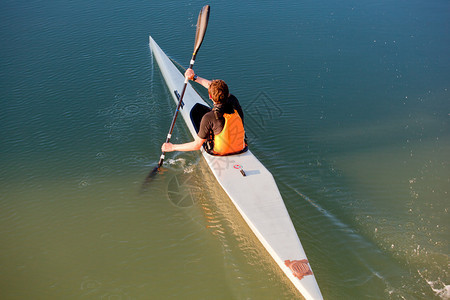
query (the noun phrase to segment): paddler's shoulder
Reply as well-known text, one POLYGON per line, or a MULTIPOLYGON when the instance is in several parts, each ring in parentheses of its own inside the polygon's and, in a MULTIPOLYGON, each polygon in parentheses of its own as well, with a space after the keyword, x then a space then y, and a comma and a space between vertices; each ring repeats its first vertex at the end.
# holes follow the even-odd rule
POLYGON ((202 120, 208 120, 206 121, 213 120, 215 119, 214 111, 212 111, 212 110, 208 112, 203 115, 202 120))

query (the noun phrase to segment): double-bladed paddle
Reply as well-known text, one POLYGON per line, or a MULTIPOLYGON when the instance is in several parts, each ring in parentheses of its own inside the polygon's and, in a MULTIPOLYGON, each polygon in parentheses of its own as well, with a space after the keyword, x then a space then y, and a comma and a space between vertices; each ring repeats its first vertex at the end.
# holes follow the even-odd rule
MULTIPOLYGON (((189 68, 193 67, 197 53, 203 41, 206 31, 208 23, 210 11, 210 5, 205 5, 201 10, 198 17, 196 28, 196 32, 194 48, 193 54, 190 63, 189 68)), ((188 80, 186 77, 184 84, 181 95, 179 99, 178 104, 171 123, 169 132, 166 139, 166 143, 170 142, 171 137, 178 114, 180 108, 182 104, 182 101, 188 84, 188 80)), ((153 177, 157 174, 163 163, 165 158, 165 152, 162 152, 160 159, 157 166, 148 174, 143 185, 145 187, 153 177)))

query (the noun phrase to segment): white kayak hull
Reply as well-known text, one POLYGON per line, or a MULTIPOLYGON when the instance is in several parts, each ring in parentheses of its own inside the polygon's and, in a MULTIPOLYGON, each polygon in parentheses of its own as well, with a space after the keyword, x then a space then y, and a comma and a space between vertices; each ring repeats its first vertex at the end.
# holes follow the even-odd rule
MULTIPOLYGON (((278 265, 299 291, 307 299, 323 299, 319 288, 304 251, 274 179, 272 175, 250 151, 241 154, 229 156, 214 156, 209 154, 202 148, 202 154, 220 185, 228 195, 250 228, 278 265), (241 175, 240 168, 244 170, 246 176, 241 175)), ((179 103, 175 91, 181 91, 185 80, 182 74, 150 36, 150 47, 167 85, 175 102, 179 103)), ((197 132, 191 116, 191 111, 200 105, 208 105, 188 83, 183 100, 184 104, 180 112, 193 138, 197 132)))

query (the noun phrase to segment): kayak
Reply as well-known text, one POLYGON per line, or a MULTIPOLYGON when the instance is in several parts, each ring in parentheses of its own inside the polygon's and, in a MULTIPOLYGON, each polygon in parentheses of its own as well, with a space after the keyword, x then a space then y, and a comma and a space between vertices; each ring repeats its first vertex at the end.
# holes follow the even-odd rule
MULTIPOLYGON (((227 156, 219 156, 211 155, 202 148, 201 153, 215 177, 255 235, 271 256, 276 263, 286 275, 305 299, 323 299, 318 285, 301 243, 272 174, 263 165, 249 150, 243 153, 227 156)), ((193 138, 197 135, 199 123, 202 115, 211 108, 189 83, 183 96, 180 112, 193 138)), ((184 76, 150 36, 149 40, 150 48, 166 83, 176 104, 179 102, 179 90, 183 87, 185 80, 184 76)))

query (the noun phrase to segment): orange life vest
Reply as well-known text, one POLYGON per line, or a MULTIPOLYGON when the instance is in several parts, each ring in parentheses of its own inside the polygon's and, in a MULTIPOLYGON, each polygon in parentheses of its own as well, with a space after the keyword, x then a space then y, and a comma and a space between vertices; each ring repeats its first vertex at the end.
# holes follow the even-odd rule
POLYGON ((244 141, 245 133, 242 120, 235 109, 233 114, 222 114, 225 119, 225 123, 222 131, 218 134, 214 136, 214 144, 213 153, 217 155, 227 155, 237 153, 243 150, 246 146, 244 141))

